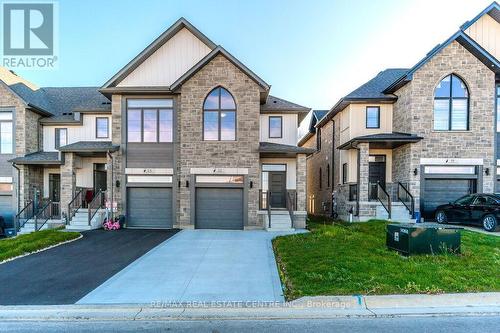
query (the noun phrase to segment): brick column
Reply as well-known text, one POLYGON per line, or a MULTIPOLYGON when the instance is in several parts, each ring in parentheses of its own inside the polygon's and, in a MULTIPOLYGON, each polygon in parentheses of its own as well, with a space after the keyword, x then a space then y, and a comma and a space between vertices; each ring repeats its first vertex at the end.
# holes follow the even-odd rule
POLYGON ((360 143, 358 146, 359 152, 359 156, 358 154, 359 161, 358 165, 359 169, 359 181, 358 179, 359 185, 359 201, 362 202, 368 201, 369 173, 369 143, 360 143))
POLYGON ((60 197, 61 205, 61 210, 62 214, 68 215, 68 206, 69 202, 73 199, 75 192, 76 186, 76 182, 75 163, 76 157, 74 153, 65 153, 65 163, 61 166, 60 170, 61 186, 61 193, 60 197))
POLYGON ((297 154, 296 161, 296 184, 297 206, 297 211, 306 211, 306 154, 297 154))

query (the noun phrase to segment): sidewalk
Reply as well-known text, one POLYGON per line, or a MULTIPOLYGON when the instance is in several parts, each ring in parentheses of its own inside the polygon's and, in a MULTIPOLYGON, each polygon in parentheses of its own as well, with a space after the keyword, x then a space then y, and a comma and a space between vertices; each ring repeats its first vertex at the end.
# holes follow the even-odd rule
POLYGON ((435 315, 444 316, 477 316, 500 315, 500 293, 477 293, 475 294, 411 295, 369 296, 335 296, 305 297, 292 302, 275 303, 227 302, 173 304, 174 303, 162 303, 138 305, 79 305, 45 306, 8 306, 0 307, 0 321, 39 320, 71 321, 124 320, 208 320, 265 319, 302 319, 325 318, 368 317, 383 317, 435 315))

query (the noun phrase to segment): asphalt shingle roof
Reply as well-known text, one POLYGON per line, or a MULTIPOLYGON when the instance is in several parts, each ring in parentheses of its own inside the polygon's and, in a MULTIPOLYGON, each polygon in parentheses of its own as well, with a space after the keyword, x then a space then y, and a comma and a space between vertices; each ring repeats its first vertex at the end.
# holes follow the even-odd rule
POLYGON ((382 92, 398 79, 402 77, 409 69, 395 68, 391 68, 380 72, 376 76, 353 91, 344 97, 344 99, 370 99, 385 98, 389 96, 382 92))
POLYGON ((284 111, 305 112, 309 112, 311 109, 285 100, 271 95, 268 95, 267 99, 265 104, 261 105, 261 111, 284 111))
POLYGON ((118 150, 119 146, 113 145, 111 141, 80 141, 60 147, 59 150, 63 152, 70 152, 87 151, 91 151, 95 152, 100 151, 114 151, 118 150))
POLYGON ((8 162, 13 162, 17 164, 62 164, 61 160, 59 158, 59 152, 36 152, 34 153, 28 154, 22 157, 18 157, 11 160, 8 162))
POLYGON ((110 101, 98 91, 99 87, 47 87, 34 90, 22 83, 16 83, 9 86, 12 90, 28 103, 43 110, 51 113, 55 116, 59 116, 65 113, 71 113, 76 111, 89 110, 106 112, 111 110, 110 101))
POLYGON ((300 147, 296 146, 280 144, 267 142, 260 142, 259 152, 278 153, 301 153, 310 154, 314 152, 314 149, 300 147))
POLYGON ((317 120, 319 120, 323 118, 328 112, 330 110, 313 110, 313 113, 317 120))

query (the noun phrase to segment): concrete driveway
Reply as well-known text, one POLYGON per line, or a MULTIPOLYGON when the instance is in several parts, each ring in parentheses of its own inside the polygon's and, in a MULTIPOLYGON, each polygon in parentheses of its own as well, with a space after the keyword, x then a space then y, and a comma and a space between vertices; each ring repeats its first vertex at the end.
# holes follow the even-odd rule
POLYGON ((284 301, 281 285, 270 240, 278 234, 261 231, 184 230, 156 247, 121 271, 77 302, 77 304, 87 304, 138 303, 149 304, 153 302, 159 302, 163 304, 185 302, 240 301, 247 302, 258 301, 265 302, 284 301))

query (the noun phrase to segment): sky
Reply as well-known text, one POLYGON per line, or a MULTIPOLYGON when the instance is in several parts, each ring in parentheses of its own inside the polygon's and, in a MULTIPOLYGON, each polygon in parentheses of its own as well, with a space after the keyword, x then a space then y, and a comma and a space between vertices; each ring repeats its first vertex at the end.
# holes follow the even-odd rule
POLYGON ((59 0, 59 66, 57 70, 16 70, 18 74, 40 86, 101 86, 180 17, 184 17, 215 43, 222 46, 273 87, 270 94, 315 109, 330 109, 340 98, 370 79, 385 68, 410 68, 435 46, 444 41, 459 29, 460 25, 473 18, 493 0, 325 0, 181 0, 59 0))

